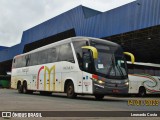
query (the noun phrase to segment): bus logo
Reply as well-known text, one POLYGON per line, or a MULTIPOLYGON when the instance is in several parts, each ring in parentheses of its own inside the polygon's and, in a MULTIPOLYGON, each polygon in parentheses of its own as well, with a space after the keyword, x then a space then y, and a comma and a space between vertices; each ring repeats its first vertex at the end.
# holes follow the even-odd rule
MULTIPOLYGON (((55 65, 53 66, 50 68, 49 68, 46 66, 44 66, 40 67, 39 72, 38 70, 37 84, 37 89, 39 89, 39 88, 40 74, 43 69, 44 71, 44 90, 46 90, 47 79, 48 77, 48 89, 50 92, 50 86, 51 74, 53 70, 53 82, 55 82, 55 65)), ((53 88, 54 88, 54 87, 53 86, 53 88)))
POLYGON ((11 117, 11 112, 2 112, 2 116, 3 118, 7 117, 11 117))

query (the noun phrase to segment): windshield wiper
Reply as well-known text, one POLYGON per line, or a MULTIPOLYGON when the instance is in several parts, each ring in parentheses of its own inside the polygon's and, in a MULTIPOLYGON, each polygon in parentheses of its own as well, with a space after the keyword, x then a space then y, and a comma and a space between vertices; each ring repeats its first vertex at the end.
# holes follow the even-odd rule
POLYGON ((124 75, 122 71, 122 70, 118 64, 117 63, 117 67, 122 77, 124 77, 124 75))
POLYGON ((114 58, 113 60, 113 55, 112 53, 111 62, 112 63, 108 71, 106 77, 108 75, 109 76, 112 69, 113 68, 115 75, 116 76, 117 75, 115 67, 114 58))

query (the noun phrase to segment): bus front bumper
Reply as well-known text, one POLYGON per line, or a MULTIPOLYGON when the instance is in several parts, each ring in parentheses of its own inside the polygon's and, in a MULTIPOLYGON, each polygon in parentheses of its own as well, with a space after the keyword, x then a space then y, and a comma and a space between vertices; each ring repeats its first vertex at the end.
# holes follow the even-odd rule
POLYGON ((128 94, 129 86, 124 86, 126 85, 122 86, 115 86, 117 85, 113 86, 110 86, 102 85, 94 83, 93 86, 93 93, 96 94, 105 94, 103 95, 110 94, 128 94))

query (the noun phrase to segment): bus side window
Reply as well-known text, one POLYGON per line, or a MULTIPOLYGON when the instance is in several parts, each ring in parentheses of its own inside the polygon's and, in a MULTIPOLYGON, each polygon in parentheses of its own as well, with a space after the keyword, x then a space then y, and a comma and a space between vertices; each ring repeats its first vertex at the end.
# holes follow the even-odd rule
POLYGON ((24 56, 18 56, 20 57, 16 58, 16 68, 24 67, 25 65, 25 61, 24 56))
POLYGON ((62 61, 66 61, 74 63, 74 59, 72 49, 70 44, 66 44, 58 46, 60 47, 59 54, 59 60, 62 61))
POLYGON ((155 76, 160 76, 160 70, 156 69, 155 72, 155 76))
POLYGON ((50 63, 53 62, 57 62, 58 54, 59 50, 57 46, 56 48, 52 48, 48 49, 47 53, 48 55, 48 61, 46 62, 50 63))
POLYGON ((130 74, 134 74, 134 69, 128 69, 128 73, 130 74))
POLYGON ((16 68, 16 58, 13 59, 12 67, 15 68, 16 68))
POLYGON ((145 73, 150 75, 153 76, 154 76, 154 72, 151 68, 147 68, 146 70, 145 68, 145 73))
POLYGON ((88 45, 87 41, 73 41, 73 44, 76 54, 79 65, 79 67, 82 71, 83 66, 82 53, 82 48, 80 47, 88 45))
POLYGON ((30 55, 30 59, 29 66, 37 65, 38 63, 38 53, 33 53, 30 55))
POLYGON ((38 64, 44 64, 48 62, 47 59, 48 54, 47 56, 47 50, 42 50, 44 51, 39 51, 38 54, 38 64))
POLYGON ((29 55, 26 55, 25 58, 25 66, 29 66, 29 63, 30 59, 29 55))
POLYGON ((20 62, 20 67, 26 67, 26 61, 25 56, 22 56, 20 62))

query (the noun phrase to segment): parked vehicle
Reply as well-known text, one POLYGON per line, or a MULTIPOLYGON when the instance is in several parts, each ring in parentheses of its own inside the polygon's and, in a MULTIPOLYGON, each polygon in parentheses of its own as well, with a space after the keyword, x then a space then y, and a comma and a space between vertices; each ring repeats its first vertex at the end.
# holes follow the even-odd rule
POLYGON ((62 40, 42 47, 24 54, 18 55, 13 58, 12 68, 11 87, 17 89, 21 93, 31 93, 34 91, 40 91, 41 94, 50 94, 53 92, 66 92, 69 98, 75 98, 79 94, 89 94, 94 95, 96 99, 102 99, 107 93, 118 94, 123 94, 128 93, 128 77, 126 61, 124 57, 124 54, 131 56, 132 62, 134 61, 132 53, 125 52, 123 53, 121 46, 115 43, 105 40, 95 38, 83 37, 74 37, 68 39, 62 40))
POLYGON ((147 94, 160 94, 160 66, 159 64, 145 63, 136 62, 133 64, 129 63, 131 62, 126 62, 128 63, 129 79, 129 94, 138 94, 140 96, 145 96, 147 94))

